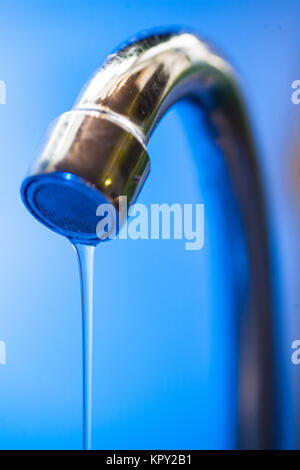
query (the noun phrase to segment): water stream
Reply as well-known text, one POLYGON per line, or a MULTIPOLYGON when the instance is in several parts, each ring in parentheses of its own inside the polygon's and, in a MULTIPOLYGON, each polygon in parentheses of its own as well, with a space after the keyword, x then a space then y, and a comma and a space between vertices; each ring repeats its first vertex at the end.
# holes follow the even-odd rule
POLYGON ((81 291, 82 315, 82 359, 83 401, 83 450, 91 450, 92 416, 92 363, 93 341, 93 286, 94 264, 94 253, 95 247, 78 244, 73 244, 78 260, 80 273, 81 291))

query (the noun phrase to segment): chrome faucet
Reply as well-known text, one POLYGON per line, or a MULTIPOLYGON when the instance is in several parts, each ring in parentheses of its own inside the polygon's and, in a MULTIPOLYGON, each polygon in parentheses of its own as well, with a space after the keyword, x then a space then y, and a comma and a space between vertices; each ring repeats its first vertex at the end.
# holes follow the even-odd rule
POLYGON ((243 234, 247 248, 249 264, 249 290, 247 306, 236 321, 239 361, 237 448, 270 448, 274 446, 275 425, 274 412, 275 406, 273 368, 272 295, 269 247, 263 197, 256 152, 243 102, 234 72, 228 62, 205 42, 192 33, 178 30, 145 35, 124 45, 115 53, 109 56, 105 64, 94 76, 82 93, 74 108, 60 117, 41 156, 22 185, 22 198, 29 211, 43 224, 76 242, 91 245, 98 244, 96 207, 103 202, 110 202, 118 210, 120 196, 127 196, 128 206, 134 203, 149 173, 150 161, 145 148, 153 131, 167 110, 174 103, 185 98, 201 110, 208 125, 210 136, 223 153, 235 203, 241 216, 243 234))

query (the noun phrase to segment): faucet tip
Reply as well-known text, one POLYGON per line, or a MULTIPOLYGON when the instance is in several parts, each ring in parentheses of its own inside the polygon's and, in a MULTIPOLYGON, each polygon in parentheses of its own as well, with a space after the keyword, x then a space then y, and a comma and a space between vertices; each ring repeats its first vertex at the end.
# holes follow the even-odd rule
POLYGON ((21 188, 21 197, 26 207, 33 216, 44 225, 56 232, 70 239, 74 242, 89 245, 96 245, 100 240, 97 236, 96 229, 99 219, 96 215, 97 207, 101 204, 108 202, 104 195, 81 178, 73 174, 65 172, 56 172, 49 174, 42 174, 28 177, 24 181, 21 188))

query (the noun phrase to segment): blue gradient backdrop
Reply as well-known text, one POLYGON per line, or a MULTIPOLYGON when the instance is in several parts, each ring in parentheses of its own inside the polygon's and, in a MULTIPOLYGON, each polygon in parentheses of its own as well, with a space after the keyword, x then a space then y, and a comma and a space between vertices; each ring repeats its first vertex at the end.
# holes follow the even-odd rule
MULTIPOLYGON (((298 237, 297 206, 293 201, 293 166, 299 109, 291 104, 291 81, 300 78, 299 25, 300 1, 148 1, 67 1, 35 2, 6 2, 0 6, 0 77, 7 85, 7 104, 0 106, 0 243, 0 339, 7 343, 7 364, 0 367, 0 449, 81 448, 81 332, 79 282, 75 256, 70 244, 35 221, 24 209, 19 196, 19 187, 30 163, 38 151, 48 125, 57 116, 71 107, 81 87, 110 51, 137 31, 161 25, 178 24, 194 28, 225 52, 239 72, 261 151, 261 162, 268 199, 274 254, 274 272, 279 284, 276 290, 276 312, 278 377, 284 411, 279 419, 282 447, 295 447, 296 423, 295 406, 297 369, 290 361, 290 344, 298 335, 298 237)), ((114 241, 98 247, 96 254, 94 360, 93 447, 101 449, 169 449, 232 448, 234 444, 236 377, 237 359, 234 346, 232 273, 230 248, 226 235, 207 228, 204 250, 197 252, 186 252, 182 241, 114 241)), ((175 107, 156 130, 149 148, 153 169, 138 202, 196 203, 204 201, 196 165, 178 111, 175 107)), ((211 160, 217 157, 203 129, 196 135, 203 156, 211 160)), ((212 199, 207 211, 215 211, 215 218, 226 218, 226 205, 220 206, 212 199)), ((217 188, 222 179, 222 164, 213 183, 217 188)))

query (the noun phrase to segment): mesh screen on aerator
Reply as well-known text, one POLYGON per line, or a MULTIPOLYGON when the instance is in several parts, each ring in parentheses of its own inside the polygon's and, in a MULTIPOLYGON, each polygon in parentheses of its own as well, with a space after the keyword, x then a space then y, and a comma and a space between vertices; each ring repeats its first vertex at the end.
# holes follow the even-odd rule
POLYGON ((73 188, 67 188, 63 186, 55 184, 49 184, 39 187, 36 191, 34 197, 36 208, 41 214, 45 218, 60 228, 68 232, 83 233, 95 233, 96 223, 97 225, 96 214, 96 210, 97 206, 96 202, 90 199, 73 188))
POLYGON ((97 238, 96 229, 97 225, 100 219, 96 214, 97 207, 102 204, 107 202, 100 192, 90 187, 80 180, 69 181, 65 178, 55 177, 38 178, 28 187, 26 200, 27 205, 33 214, 43 223, 50 228, 65 236, 78 241, 84 241, 94 243, 101 241, 97 238))

